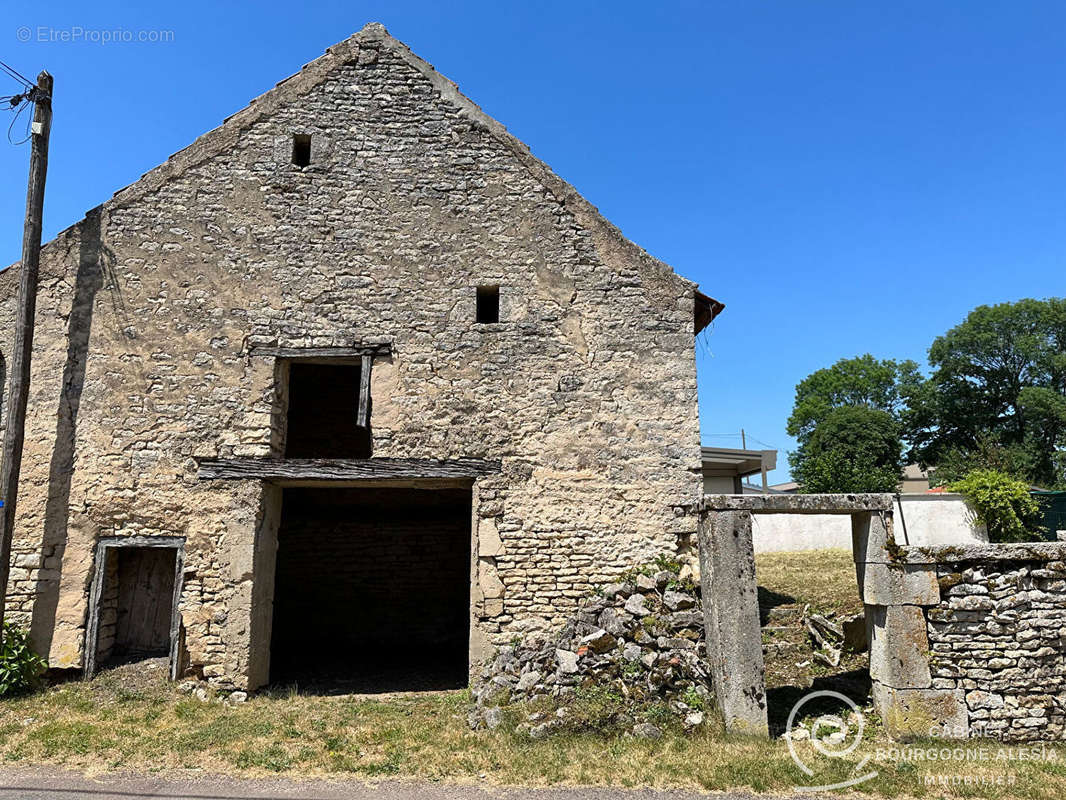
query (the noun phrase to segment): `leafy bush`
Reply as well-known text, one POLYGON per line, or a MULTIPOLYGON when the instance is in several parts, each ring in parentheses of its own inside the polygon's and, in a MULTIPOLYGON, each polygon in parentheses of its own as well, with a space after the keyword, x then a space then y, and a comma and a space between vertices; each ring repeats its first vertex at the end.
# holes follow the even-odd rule
POLYGON ((1039 537, 1041 530, 1039 523, 1041 516, 1040 507, 1031 495, 1027 484, 1004 473, 989 469, 978 469, 970 472, 962 479, 946 487, 951 491, 961 493, 973 506, 978 520, 987 527, 990 541, 998 543, 1028 541, 1039 537))
POLYGON ((47 665, 46 661, 31 649, 26 631, 11 622, 7 622, 4 626, 3 641, 0 650, 0 697, 6 697, 26 692, 38 687, 47 665))

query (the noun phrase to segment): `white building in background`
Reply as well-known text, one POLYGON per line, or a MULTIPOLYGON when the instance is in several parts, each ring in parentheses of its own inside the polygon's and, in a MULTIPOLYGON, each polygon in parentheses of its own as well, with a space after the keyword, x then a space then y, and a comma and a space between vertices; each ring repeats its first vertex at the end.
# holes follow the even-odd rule
POLYGON ((745 493, 744 478, 755 475, 760 475, 762 491, 768 491, 766 474, 776 468, 777 458, 777 450, 755 450, 707 447, 701 447, 704 494, 738 494, 745 493))
MULTIPOLYGON (((987 530, 975 521, 973 512, 961 495, 929 490, 929 473, 913 463, 905 468, 894 515, 896 540, 900 544, 921 545, 963 544, 988 541, 987 530)), ((850 517, 843 515, 790 514, 755 514, 753 532, 755 552, 785 552, 809 550, 852 548, 850 517)), ((794 481, 767 486, 766 474, 777 466, 777 451, 702 447, 702 474, 705 494, 775 493, 798 493, 799 485, 794 481), (746 477, 760 475, 760 486, 744 481, 746 477)))

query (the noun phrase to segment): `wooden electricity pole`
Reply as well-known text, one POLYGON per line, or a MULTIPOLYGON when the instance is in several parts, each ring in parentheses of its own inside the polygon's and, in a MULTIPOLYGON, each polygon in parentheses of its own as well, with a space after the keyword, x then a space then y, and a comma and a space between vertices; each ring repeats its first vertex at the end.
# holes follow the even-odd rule
POLYGON ((30 378, 30 370, 42 232, 42 218, 52 110, 53 77, 43 70, 37 77, 37 84, 29 93, 35 107, 31 132, 31 154, 18 293, 18 306, 14 345, 9 365, 7 418, 0 469, 0 500, 4 501, 0 514, 0 642, 3 635, 3 624, 24 437, 30 378))

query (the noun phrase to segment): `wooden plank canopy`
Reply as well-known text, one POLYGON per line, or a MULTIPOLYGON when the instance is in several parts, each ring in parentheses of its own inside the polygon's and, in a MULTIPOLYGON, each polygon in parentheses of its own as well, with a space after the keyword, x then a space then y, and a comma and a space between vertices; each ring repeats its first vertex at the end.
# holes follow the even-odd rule
POLYGON ((399 458, 339 459, 290 459, 245 457, 224 459, 198 459, 200 480, 228 480, 255 479, 273 481, 343 481, 409 479, 469 479, 501 471, 501 461, 475 458, 437 459, 399 458))

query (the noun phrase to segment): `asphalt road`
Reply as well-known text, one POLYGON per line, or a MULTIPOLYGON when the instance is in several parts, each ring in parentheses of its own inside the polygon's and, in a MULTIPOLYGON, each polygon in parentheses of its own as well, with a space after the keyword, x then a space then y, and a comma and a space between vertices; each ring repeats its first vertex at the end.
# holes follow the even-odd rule
POLYGON ((631 790, 603 788, 556 788, 534 789, 392 781, 370 783, 358 781, 295 780, 278 778, 249 780, 217 776, 172 776, 163 777, 123 774, 87 778, 77 773, 50 768, 5 768, 0 771, 0 800, 139 800, 151 798, 170 798, 186 800, 375 800, 689 800, 713 798, 719 800, 789 800, 782 796, 738 794, 731 793, 711 795, 677 791, 631 790))

